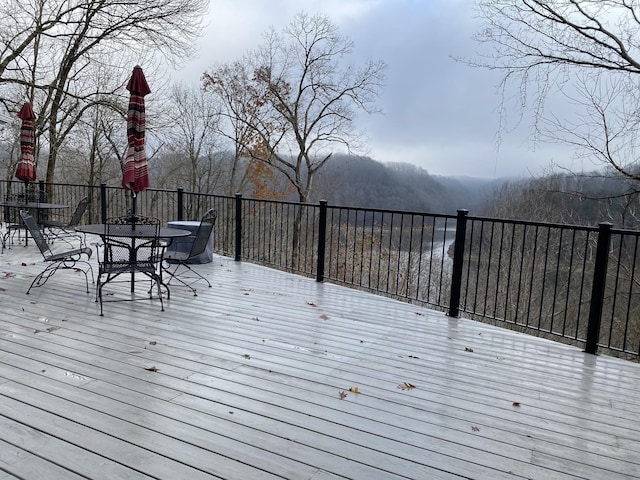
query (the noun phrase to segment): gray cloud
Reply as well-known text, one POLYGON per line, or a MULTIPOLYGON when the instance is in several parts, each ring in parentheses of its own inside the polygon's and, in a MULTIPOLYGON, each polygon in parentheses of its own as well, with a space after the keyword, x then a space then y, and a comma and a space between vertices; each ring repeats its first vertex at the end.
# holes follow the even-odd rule
POLYGON ((563 164, 570 155, 569 151, 550 147, 533 149, 528 137, 530 132, 526 124, 512 132, 503 134, 500 149, 495 149, 499 123, 498 110, 500 100, 495 88, 499 80, 495 73, 470 67, 456 61, 452 57, 473 57, 479 47, 471 38, 479 25, 474 16, 474 0, 326 0, 322 2, 307 0, 217 0, 212 3, 209 23, 201 43, 199 57, 181 70, 181 77, 197 81, 204 70, 218 62, 234 61, 259 44, 262 32, 271 26, 279 28, 287 24, 298 11, 326 13, 355 43, 354 63, 366 58, 383 59, 388 65, 387 85, 378 102, 385 115, 361 116, 357 125, 367 131, 369 142, 368 156, 383 162, 394 161, 414 163, 434 174, 481 176, 486 177, 538 175, 552 161, 563 164))

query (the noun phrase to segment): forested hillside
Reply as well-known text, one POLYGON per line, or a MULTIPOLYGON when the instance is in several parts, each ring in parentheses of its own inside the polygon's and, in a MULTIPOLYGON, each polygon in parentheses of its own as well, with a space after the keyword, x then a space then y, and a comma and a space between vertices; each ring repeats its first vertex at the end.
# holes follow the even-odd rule
POLYGON ((471 209, 490 195, 496 185, 504 182, 481 179, 431 176, 426 170, 411 164, 404 163, 382 164, 369 158, 336 156, 317 175, 313 190, 313 200, 326 199, 330 204, 383 209, 403 210, 436 213, 453 213, 460 208, 471 209))
POLYGON ((582 225, 595 225, 600 222, 611 222, 615 227, 635 229, 640 227, 639 199, 637 182, 610 170, 577 174, 565 172, 527 179, 485 179, 477 178, 432 176, 425 170, 414 165, 405 163, 383 164, 368 158, 336 157, 317 175, 313 200, 326 199, 330 204, 371 208, 454 214, 460 208, 468 209, 471 215, 484 215, 511 219, 553 222, 582 225))

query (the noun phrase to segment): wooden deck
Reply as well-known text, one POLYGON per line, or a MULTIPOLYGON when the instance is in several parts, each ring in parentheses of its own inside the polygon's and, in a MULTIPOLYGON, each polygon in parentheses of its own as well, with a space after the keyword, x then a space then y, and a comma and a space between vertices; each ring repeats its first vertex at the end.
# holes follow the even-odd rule
POLYGON ((623 479, 640 478, 640 364, 585 354, 575 348, 462 319, 451 319, 439 312, 222 257, 198 268, 209 275, 214 288, 200 285, 198 297, 175 285, 162 313, 158 301, 107 303, 102 318, 92 292, 85 294, 82 275, 69 271, 58 272, 46 286, 24 295, 32 278, 43 266, 33 247, 14 246, 0 257, 0 479, 239 479, 331 480, 336 479, 623 479))

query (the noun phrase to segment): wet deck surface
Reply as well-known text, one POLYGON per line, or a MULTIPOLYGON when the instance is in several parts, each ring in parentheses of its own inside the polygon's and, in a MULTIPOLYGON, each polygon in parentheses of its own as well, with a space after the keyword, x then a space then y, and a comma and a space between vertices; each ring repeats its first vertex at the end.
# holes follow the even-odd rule
MULTIPOLYGON (((213 289, 201 284, 196 298, 186 289, 174 285, 163 313, 157 300, 106 303, 101 318, 93 289, 86 295, 81 273, 60 271, 44 286, 24 295, 34 275, 45 267, 31 243, 28 248, 14 247, 0 256, 0 479, 202 479, 455 479, 627 479, 640 477, 640 364, 586 354, 575 348, 462 319, 451 319, 439 312, 222 257, 197 268, 211 279, 213 289)), ((128 285, 113 285, 107 295, 112 300, 127 295, 128 285)))

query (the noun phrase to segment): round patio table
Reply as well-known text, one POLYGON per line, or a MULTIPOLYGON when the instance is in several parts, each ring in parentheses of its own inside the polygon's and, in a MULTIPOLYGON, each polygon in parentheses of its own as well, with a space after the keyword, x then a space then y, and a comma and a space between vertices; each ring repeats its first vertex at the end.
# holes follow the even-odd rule
MULTIPOLYGON (((109 225, 103 224, 93 224, 79 225, 75 227, 76 231, 87 234, 94 234, 102 237, 125 238, 131 239, 131 251, 133 256, 135 253, 135 241, 139 239, 148 239, 156 237, 157 226, 126 223, 128 224, 109 225)), ((189 236, 192 233, 188 230, 160 227, 158 236, 163 239, 173 240, 173 238, 189 236)), ((135 272, 131 271, 131 291, 133 294, 135 287, 135 272)))

